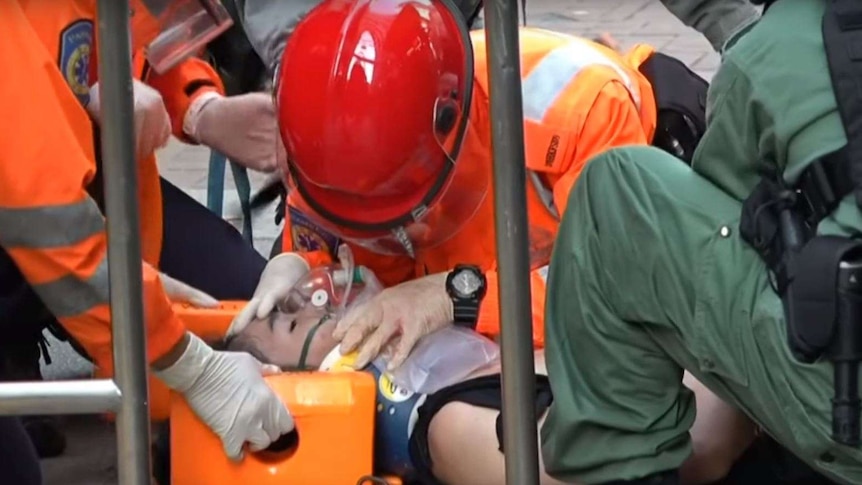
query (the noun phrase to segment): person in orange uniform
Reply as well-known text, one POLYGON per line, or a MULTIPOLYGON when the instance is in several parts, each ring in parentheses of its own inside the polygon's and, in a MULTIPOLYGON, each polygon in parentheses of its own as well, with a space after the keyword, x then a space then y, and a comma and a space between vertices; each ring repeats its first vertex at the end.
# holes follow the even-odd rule
MULTIPOLYGON (((272 97, 264 92, 226 97, 218 75, 208 63, 193 57, 183 59, 180 55, 158 56, 160 52, 193 54, 192 48, 176 49, 171 44, 145 46, 140 40, 159 27, 148 15, 132 15, 134 87, 134 101, 143 260, 172 277, 162 276, 166 291, 173 301, 187 301, 199 306, 214 306, 217 299, 249 299, 266 262, 232 227, 164 178, 160 178, 154 152, 167 143, 172 133, 186 143, 206 143, 249 167, 274 165, 280 142, 277 132, 272 97), (200 251, 198 243, 202 239, 213 242, 209 251, 200 251)), ((75 0, 56 5, 36 0, 22 0, 18 3, 41 41, 54 58, 69 88, 94 122, 97 141, 100 116, 97 53, 95 46, 95 0, 75 0)), ((83 356, 90 357, 75 338, 70 339, 32 290, 8 253, 0 250, 0 266, 4 267, 5 285, 15 289, 10 297, 0 288, 1 309, 0 328, 12 327, 0 349, 0 378, 7 380, 41 379, 39 355, 51 362, 45 348, 37 346, 47 325, 61 338, 69 340, 83 356)), ((24 417, 24 423, 42 457, 57 456, 65 447, 65 440, 50 417, 24 417)), ((99 153, 96 149, 97 172, 88 189, 99 207, 103 208, 99 153)), ((199 45, 219 34, 230 24, 220 18, 201 33, 199 45)), ((145 11, 139 1, 132 10, 145 11)), ((170 2, 156 1, 158 8, 170 2)), ((111 373, 110 365, 100 371, 111 373)))
MULTIPOLYGON (((144 53, 146 47, 139 39, 159 26, 147 15, 133 15, 131 27, 133 34, 135 116, 142 224, 142 252, 145 261, 158 267, 164 259, 173 276, 220 299, 242 298, 249 296, 264 265, 263 259, 250 256, 251 248, 232 247, 242 239, 231 237, 230 226, 217 218, 207 217, 210 213, 166 180, 160 179, 154 155, 156 149, 165 145, 172 134, 186 143, 201 143, 216 149, 245 165, 257 166, 265 150, 274 160, 279 145, 271 96, 264 93, 250 93, 242 96, 226 97, 219 76, 209 64, 198 58, 179 58, 173 46, 163 45, 149 51, 168 51, 174 54, 153 64, 144 53), (225 232, 233 258, 218 257, 221 264, 189 264, 189 253, 194 252, 185 241, 201 231, 199 224, 189 224, 189 218, 197 220, 204 218, 213 231, 225 232), (224 273, 234 274, 247 268, 252 277, 228 278, 205 273, 205 267, 216 267, 224 273), (272 133, 265 137, 257 130, 262 125, 269 125, 272 133), (176 245, 187 246, 177 250, 176 245)), ((46 48, 57 53, 58 64, 71 90, 98 125, 100 116, 98 79, 94 29, 95 0, 74 0, 58 6, 35 0, 20 0, 20 4, 46 48)), ((230 26, 227 12, 218 24, 202 32, 199 48, 230 26)), ((176 295, 200 303, 214 303, 205 295, 186 292, 176 295)), ((97 201, 101 204, 100 179, 90 186, 97 201)), ((172 0, 146 0, 163 7, 172 0)), ((199 49, 184 49, 188 56, 199 49)), ((142 0, 133 0, 133 4, 147 3, 142 0)))
MULTIPOLYGON (((8 39, 0 47, 0 61, 15 68, 0 84, 0 95, 10 116, 3 117, 0 149, 0 244, 14 264, 0 267, 3 290, 14 285, 15 275, 22 275, 27 284, 20 292, 32 291, 101 368, 111 366, 111 342, 106 242, 104 219, 94 198, 86 190, 96 175, 96 155, 91 119, 68 82, 66 66, 79 68, 83 63, 60 64, 67 52, 83 57, 92 44, 92 36, 75 30, 81 15, 52 9, 53 4, 43 10, 23 2, 1 2, 0 7, 0 28, 8 39), (40 32, 52 24, 58 27, 52 44, 46 44, 40 32), (73 42, 79 46, 70 52, 63 42, 73 42)), ((217 352, 186 331, 172 311, 166 290, 172 281, 145 260, 143 264, 145 317, 147 328, 147 357, 158 378, 185 397, 197 414, 221 437, 229 457, 241 457, 244 443, 249 442, 252 449, 261 449, 294 427, 291 417, 261 376, 272 370, 248 355, 217 352)), ((38 483, 38 475, 28 465, 30 456, 10 455, 10 449, 29 449, 21 440, 20 424, 15 420, 0 424, 0 442, 4 442, 0 465, 13 469, 7 474, 0 468, 4 481, 17 472, 26 478, 14 483, 38 483)), ((183 45, 192 52, 201 41, 200 31, 191 30, 183 45)), ((160 17, 161 27, 166 30, 188 19, 160 17)), ((148 39, 134 39, 149 50, 163 39, 160 34, 148 39)), ((151 5, 136 2, 135 15, 146 15, 151 5)), ((210 7, 221 6, 216 2, 208 2, 210 7)), ((0 332, 0 342, 8 337, 0 332)), ((31 322, 17 322, 26 327, 31 322)))
MULTIPOLYGON (((276 91, 280 130, 292 162, 284 169, 289 187, 283 254, 268 263, 254 298, 235 321, 230 332, 239 331, 254 314, 267 314, 281 293, 310 267, 330 260, 338 243, 350 243, 358 263, 371 268, 388 288, 362 312, 352 312, 339 327, 344 352, 354 349, 366 337, 358 365, 363 365, 399 332, 397 365, 420 336, 452 320, 453 301, 446 291, 446 277, 457 264, 475 265, 485 279, 487 288, 470 325, 493 338, 499 331, 495 242, 487 63, 484 31, 470 33, 448 0, 402 4, 327 0, 312 11, 287 40, 276 91), (420 292, 430 303, 418 305, 409 296, 420 292)), ((624 56, 600 43, 539 29, 520 29, 528 181, 527 188, 535 345, 543 346, 544 279, 559 221, 568 193, 587 159, 611 146, 651 143, 656 127, 656 105, 650 83, 637 68, 655 53, 651 46, 637 45, 624 56)))

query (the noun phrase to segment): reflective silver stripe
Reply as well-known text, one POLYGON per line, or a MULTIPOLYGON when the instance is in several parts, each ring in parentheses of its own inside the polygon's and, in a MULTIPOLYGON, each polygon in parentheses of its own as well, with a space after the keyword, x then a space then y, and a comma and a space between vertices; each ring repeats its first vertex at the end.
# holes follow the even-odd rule
POLYGON ((100 304, 107 304, 109 300, 108 265, 107 254, 105 254, 94 273, 88 279, 83 280, 73 275, 68 275, 47 283, 33 285, 33 289, 42 300, 50 311, 58 318, 77 316, 100 304))
POLYGON ((536 270, 541 279, 546 283, 547 283, 548 276, 549 270, 549 265, 544 265, 546 266, 541 267, 536 270))
POLYGON ((606 66, 614 69, 626 86, 636 105, 640 108, 640 100, 638 92, 634 87, 628 74, 612 60, 588 43, 574 40, 547 53, 532 70, 522 82, 523 105, 525 118, 535 122, 541 122, 555 101, 576 76, 584 69, 591 66, 606 66))
POLYGON ((560 220, 560 216, 555 204, 552 190, 547 187, 536 172, 528 169, 528 174, 539 197, 543 204, 552 216, 559 221, 560 220))
POLYGON ((104 230, 104 219, 93 198, 89 197, 73 204, 22 208, 0 208, 0 244, 7 249, 20 247, 35 249, 57 248, 73 245, 104 230))

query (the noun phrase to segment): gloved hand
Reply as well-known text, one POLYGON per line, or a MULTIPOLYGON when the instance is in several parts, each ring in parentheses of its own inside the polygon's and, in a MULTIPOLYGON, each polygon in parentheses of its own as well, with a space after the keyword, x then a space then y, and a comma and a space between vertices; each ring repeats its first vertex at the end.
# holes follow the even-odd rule
POLYGON ((287 297, 294 284, 310 270, 309 264, 299 254, 288 252, 279 255, 269 261, 264 270, 252 298, 243 309, 233 320, 227 332, 226 337, 234 335, 242 331, 252 320, 265 318, 275 309, 276 305, 287 297))
POLYGON ((155 375, 170 388, 182 394, 191 408, 221 439, 227 456, 234 460, 242 459, 244 442, 249 442, 251 451, 263 450, 280 437, 294 429, 294 421, 285 406, 261 376, 279 373, 277 366, 263 364, 249 354, 242 352, 216 352, 194 335, 188 333, 190 341, 187 348, 175 363, 164 370, 154 371, 155 375))
MULTIPOLYGON (((172 132, 171 121, 161 95, 154 89, 139 80, 133 80, 134 114, 136 145, 136 159, 140 160, 153 154, 156 149, 163 147, 168 143, 172 132)), ((90 89, 90 100, 86 107, 92 118, 101 123, 99 91, 100 86, 97 82, 90 89)))
POLYGON ((219 302, 215 298, 204 292, 171 277, 163 273, 160 273, 160 278, 166 294, 172 302, 184 302, 200 308, 214 308, 218 306, 219 302))
POLYGON ((359 353, 354 368, 361 369, 374 359, 388 346, 392 349, 392 357, 388 365, 388 370, 393 370, 402 364, 419 339, 453 322, 453 307, 452 302, 445 289, 446 273, 440 273, 412 280, 384 290, 368 301, 352 309, 338 323, 332 337, 341 342, 340 352, 343 356, 358 349, 359 353))
POLYGON ((255 93, 226 97, 210 92, 201 95, 193 101, 185 117, 183 129, 194 140, 217 150, 233 161, 251 169, 263 172, 274 172, 280 163, 286 161, 286 151, 279 135, 272 96, 265 93, 255 93))

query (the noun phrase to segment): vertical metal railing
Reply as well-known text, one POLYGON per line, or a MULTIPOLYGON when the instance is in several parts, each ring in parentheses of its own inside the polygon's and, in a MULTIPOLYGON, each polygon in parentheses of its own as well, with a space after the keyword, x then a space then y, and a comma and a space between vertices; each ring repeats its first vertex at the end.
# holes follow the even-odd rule
POLYGON ((118 471, 120 484, 150 485, 150 460, 149 417, 147 395, 146 334, 144 320, 141 247, 137 171, 135 156, 134 108, 129 21, 130 16, 129 1, 98 0, 98 25, 99 69, 102 117, 102 146, 107 224, 111 303, 111 316, 113 324, 114 378, 123 396, 117 414, 117 433, 118 471))
POLYGON ((150 485, 148 402, 142 291, 142 274, 135 155, 133 93, 129 23, 129 3, 122 0, 98 0, 98 31, 102 153, 107 221, 109 269, 115 379, 65 381, 59 382, 29 382, 0 384, 0 414, 25 415, 52 414, 86 414, 116 411, 118 476, 120 485, 150 485))
POLYGON ((537 485, 539 481, 537 434, 534 397, 535 393, 535 373, 533 353, 529 247, 526 194, 526 175, 519 45, 518 0, 485 0, 484 7, 489 69, 491 134, 493 149, 495 218, 501 324, 504 446, 506 450, 506 482, 511 485, 537 485))

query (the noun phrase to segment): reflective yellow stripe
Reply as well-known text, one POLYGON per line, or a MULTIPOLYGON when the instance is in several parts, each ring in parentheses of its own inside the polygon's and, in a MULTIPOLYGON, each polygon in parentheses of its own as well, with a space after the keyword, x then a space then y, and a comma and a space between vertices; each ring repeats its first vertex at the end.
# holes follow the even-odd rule
POLYGON ((627 88, 635 103, 640 110, 640 99, 628 73, 615 62, 593 46, 585 42, 573 41, 549 51, 522 81, 523 106, 525 118, 535 122, 541 122, 556 100, 582 70, 592 66, 604 66, 614 69, 627 88))
POLYGON ((0 208, 0 245, 7 249, 18 248, 43 249, 72 246, 104 230, 104 219, 94 200, 88 197, 86 199, 73 204, 24 208, 0 208))
POLYGON ((37 285, 33 285, 33 289, 42 300, 50 311, 58 318, 78 316, 98 305, 109 303, 109 291, 107 254, 105 254, 94 273, 88 278, 83 280, 73 275, 68 275, 53 281, 37 285))

